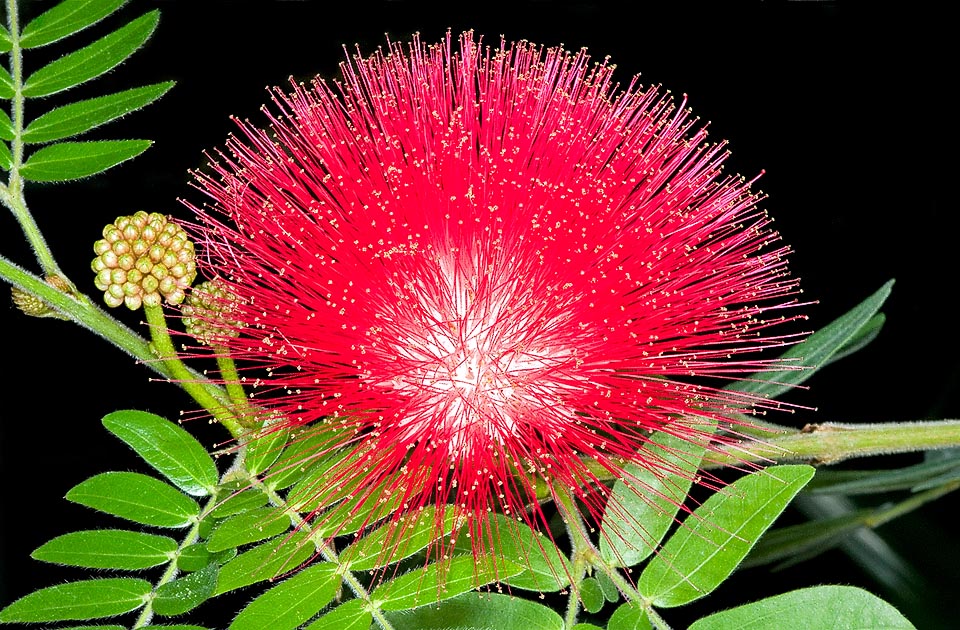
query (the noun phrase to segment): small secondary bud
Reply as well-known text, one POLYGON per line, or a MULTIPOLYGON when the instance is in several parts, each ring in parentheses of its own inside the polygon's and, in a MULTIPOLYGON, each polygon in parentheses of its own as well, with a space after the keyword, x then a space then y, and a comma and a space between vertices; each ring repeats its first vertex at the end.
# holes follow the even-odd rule
POLYGON ((236 311, 238 299, 236 295, 226 289, 217 279, 199 284, 191 290, 182 309, 183 321, 187 333, 203 344, 214 346, 221 345, 221 340, 227 337, 236 337, 242 324, 229 316, 236 311))

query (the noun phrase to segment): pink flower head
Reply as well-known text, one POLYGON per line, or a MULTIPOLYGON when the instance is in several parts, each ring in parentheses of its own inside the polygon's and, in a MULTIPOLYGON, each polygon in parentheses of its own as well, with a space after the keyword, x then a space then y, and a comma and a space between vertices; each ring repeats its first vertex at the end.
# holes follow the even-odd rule
MULTIPOLYGON (((311 423, 330 437, 318 457, 342 448, 343 460, 317 494, 327 498, 390 502, 393 522, 437 504, 437 528, 451 509, 479 552, 491 543, 489 513, 502 512, 545 530, 545 517, 536 499, 563 488, 586 506, 586 517, 599 522, 607 501, 595 471, 619 479, 630 462, 656 472, 664 464, 646 460, 641 450, 652 431, 665 431, 695 444, 718 443, 709 426, 763 401, 717 388, 771 363, 754 352, 786 341, 766 331, 797 290, 769 221, 743 177, 722 174, 725 145, 709 143, 687 108, 656 88, 615 85, 611 65, 592 63, 587 53, 521 43, 485 47, 469 32, 430 46, 414 41, 342 63, 343 80, 274 90, 265 129, 244 121, 196 184, 213 201, 199 213, 206 271, 220 276, 225 289, 239 297, 231 317, 246 324, 221 342, 245 366, 259 406, 294 427, 311 423)), ((438 539, 432 553, 441 557, 450 541, 438 539)))

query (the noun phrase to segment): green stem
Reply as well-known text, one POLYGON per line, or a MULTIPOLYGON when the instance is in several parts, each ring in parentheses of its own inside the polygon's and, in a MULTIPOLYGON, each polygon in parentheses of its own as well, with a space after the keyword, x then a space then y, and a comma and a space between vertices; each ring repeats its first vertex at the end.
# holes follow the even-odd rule
POLYGON ((774 460, 778 463, 789 462, 806 462, 816 464, 833 464, 850 458, 913 452, 960 446, 960 419, 917 422, 899 422, 868 424, 847 424, 833 423, 811 424, 796 433, 776 436, 746 445, 746 451, 726 447, 720 452, 708 456, 710 467, 774 460))
POLYGON ((574 504, 574 499, 566 488, 553 485, 552 490, 552 495, 564 521, 571 544, 572 551, 571 555, 572 567, 570 576, 571 582, 571 590, 564 619, 564 629, 569 630, 576 624, 580 601, 580 593, 587 568, 601 557, 589 537, 588 532, 579 511, 574 504))
MULTIPOLYGON (((179 572, 177 565, 177 561, 184 548, 193 544, 199 540, 199 520, 190 529, 185 537, 180 543, 173 557, 162 575, 152 589, 151 593, 155 595, 159 588, 176 578, 179 572)), ((150 624, 153 617, 152 598, 150 598, 132 626, 132 630, 136 630, 145 627, 150 624)), ((214 500, 212 497, 203 508, 201 514, 205 513, 211 506, 214 500)))
POLYGON ((235 364, 227 349, 222 347, 213 348, 216 354, 216 360, 220 373, 220 377, 226 389, 227 394, 240 421, 245 427, 253 427, 257 417, 251 408, 246 393, 241 384, 241 380, 235 364))
POLYGON ((8 24, 12 47, 10 53, 10 69, 14 93, 11 105, 11 120, 13 124, 13 139, 11 143, 12 164, 7 185, 0 184, 0 201, 11 210, 32 247, 45 275, 58 275, 66 279, 56 262, 51 251, 27 206, 23 193, 23 179, 19 172, 23 164, 24 146, 22 136, 25 120, 24 111, 22 51, 20 44, 18 5, 17 0, 6 0, 8 24))
POLYGON ((150 329, 154 348, 157 358, 165 364, 168 371, 181 387, 202 406, 236 438, 240 438, 246 431, 233 415, 228 402, 221 396, 215 396, 205 387, 203 382, 199 382, 178 356, 169 333, 162 306, 150 306, 144 305, 143 309, 150 329))

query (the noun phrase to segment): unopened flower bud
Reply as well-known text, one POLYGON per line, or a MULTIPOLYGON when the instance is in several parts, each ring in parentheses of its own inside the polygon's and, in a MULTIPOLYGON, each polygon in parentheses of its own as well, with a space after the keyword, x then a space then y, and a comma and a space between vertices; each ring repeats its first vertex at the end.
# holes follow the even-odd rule
POLYGON ((104 299, 108 306, 115 307, 124 304, 133 311, 142 305, 158 306, 163 298, 170 304, 180 304, 185 299, 185 291, 196 277, 196 267, 194 245, 184 230, 161 214, 140 211, 131 216, 122 216, 103 229, 103 238, 95 243, 94 250, 97 255, 91 266, 96 275, 95 286, 104 292, 104 299))
POLYGON ((237 309, 238 297, 226 289, 217 279, 199 284, 191 290, 182 309, 183 321, 186 332, 204 344, 214 346, 221 345, 221 340, 228 337, 236 337, 243 324, 231 317, 237 309))
MULTIPOLYGON (((56 310, 48 303, 41 298, 16 287, 11 288, 12 300, 17 308, 26 315, 37 317, 48 317, 60 319, 68 319, 63 314, 56 310)), ((45 279, 48 284, 64 294, 73 295, 74 290, 71 284, 59 275, 48 275, 45 279)))

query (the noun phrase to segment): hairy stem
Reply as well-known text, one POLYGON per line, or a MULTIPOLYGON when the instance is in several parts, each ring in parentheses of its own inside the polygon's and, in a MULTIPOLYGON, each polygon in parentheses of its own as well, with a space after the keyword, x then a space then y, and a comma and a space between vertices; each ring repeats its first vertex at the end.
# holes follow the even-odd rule
POLYGON ((38 260, 45 275, 58 275, 69 282, 59 268, 48 245, 27 206, 23 193, 23 179, 20 172, 23 163, 24 147, 22 136, 25 121, 24 111, 22 50, 20 44, 20 30, 17 0, 7 0, 6 5, 8 20, 8 25, 12 46, 10 53, 10 70, 14 93, 11 104, 11 120, 13 124, 13 139, 11 143, 11 165, 7 185, 0 184, 0 201, 9 208, 20 225, 38 260))
POLYGON ((230 408, 230 403, 221 396, 216 396, 204 387, 204 383, 197 381, 184 363, 179 359, 169 334, 162 306, 150 306, 144 305, 143 309, 149 326, 157 358, 166 364, 167 370, 179 383, 183 389, 230 432, 233 437, 240 438, 247 430, 238 422, 230 408))

